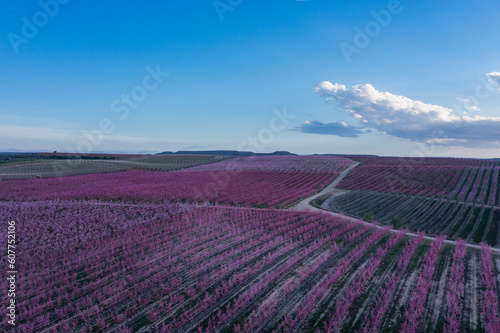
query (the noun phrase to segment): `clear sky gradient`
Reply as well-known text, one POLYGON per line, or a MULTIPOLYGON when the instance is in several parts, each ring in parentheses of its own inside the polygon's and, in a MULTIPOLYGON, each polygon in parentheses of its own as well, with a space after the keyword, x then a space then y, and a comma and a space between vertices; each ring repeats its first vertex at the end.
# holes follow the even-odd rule
POLYGON ((23 1, 5 0, 0 5, 0 151, 158 152, 183 150, 240 149, 264 152, 287 150, 301 154, 325 153, 473 157, 500 157, 500 90, 496 84, 500 82, 500 3, 496 1, 292 1, 77 1, 23 1))

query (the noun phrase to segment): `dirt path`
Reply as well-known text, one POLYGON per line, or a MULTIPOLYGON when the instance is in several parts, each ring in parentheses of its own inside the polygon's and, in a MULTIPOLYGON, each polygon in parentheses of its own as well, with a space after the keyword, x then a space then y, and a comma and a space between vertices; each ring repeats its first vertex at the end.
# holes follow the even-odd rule
POLYGON ((308 203, 320 196, 327 195, 331 195, 331 197, 324 202, 322 207, 327 207, 323 205, 328 202, 329 204, 333 199, 335 197, 348 191, 340 190, 335 187, 346 177, 349 172, 359 164, 358 162, 352 164, 345 170, 328 186, 318 193, 312 196, 302 200, 295 205, 291 207, 291 209, 302 210, 307 210, 312 207, 308 203))
MULTIPOLYGON (((320 192, 302 200, 295 205, 289 208, 290 210, 307 211, 313 211, 325 213, 337 217, 361 222, 368 225, 373 225, 371 223, 327 210, 328 206, 335 197, 347 192, 346 190, 338 189, 336 187, 347 175, 350 171, 360 164, 357 162, 350 166, 345 170, 329 185, 320 192), (309 205, 311 201, 321 196, 327 195, 329 194, 332 196, 323 202, 320 208, 309 205)), ((471 244, 467 243, 467 248, 481 249, 480 245, 471 244)), ((456 245, 456 241, 450 240, 444 240, 444 244, 451 244, 456 245)), ((500 254, 500 248, 491 247, 492 252, 500 254)), ((433 241, 436 237, 429 236, 425 236, 424 239, 433 241)), ((417 233, 408 232, 407 235, 415 237, 417 233)), ((376 224, 376 228, 382 228, 383 226, 376 224)), ((395 229, 390 231, 395 232, 395 229)))

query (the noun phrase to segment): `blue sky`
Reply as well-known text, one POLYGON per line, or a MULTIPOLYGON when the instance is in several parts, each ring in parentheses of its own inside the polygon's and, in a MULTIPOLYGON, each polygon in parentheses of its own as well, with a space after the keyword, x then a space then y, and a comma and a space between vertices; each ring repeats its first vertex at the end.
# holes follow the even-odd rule
POLYGON ((22 2, 5 0, 0 6, 0 150, 41 151, 152 152, 189 149, 245 149, 260 152, 287 150, 302 154, 322 153, 369 154, 417 156, 500 157, 500 89, 496 89, 500 70, 500 4, 496 1, 291 1, 110 1, 106 2, 54 0, 22 2), (368 32, 369 43, 356 43, 357 31, 368 32), (346 57, 345 44, 358 50, 346 57), (374 12, 387 21, 378 24, 374 12), (123 99, 133 95, 130 106, 123 99))

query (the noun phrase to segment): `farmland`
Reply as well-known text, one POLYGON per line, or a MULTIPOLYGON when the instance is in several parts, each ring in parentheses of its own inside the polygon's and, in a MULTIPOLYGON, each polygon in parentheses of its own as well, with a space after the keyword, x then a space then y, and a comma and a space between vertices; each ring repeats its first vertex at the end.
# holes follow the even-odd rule
POLYGON ((401 193, 412 195, 444 198, 464 202, 473 202, 479 204, 498 205, 500 193, 500 180, 499 176, 500 168, 497 162, 474 160, 448 159, 438 162, 426 161, 422 162, 418 159, 403 159, 372 158, 368 159, 359 159, 367 163, 358 167, 343 180, 339 187, 352 190, 368 190, 380 192, 401 193))
POLYGON ((236 162, 240 170, 228 170, 196 171, 196 169, 165 173, 159 172, 135 170, 110 174, 93 174, 61 178, 36 179, 23 181, 11 181, 0 184, 0 198, 14 200, 85 199, 138 202, 146 201, 151 202, 173 201, 182 202, 202 202, 207 201, 235 205, 243 205, 261 207, 283 207, 317 192, 334 180, 337 175, 348 165, 348 161, 340 158, 327 159, 329 167, 325 169, 312 170, 298 169, 281 169, 279 162, 277 167, 257 170, 253 169, 253 162, 262 158, 253 158, 245 164, 236 162))
MULTIPOLYGON (((498 201, 492 202, 496 163, 477 160, 431 159, 422 161, 413 174, 402 174, 396 158, 350 158, 330 156, 267 156, 218 159, 168 160, 177 167, 170 169, 164 155, 114 161, 130 165, 148 160, 149 168, 109 172, 95 172, 40 179, 6 180, 0 182, 0 214, 7 221, 16 221, 18 268, 17 326, 14 330, 2 322, 2 330, 16 332, 410 332, 499 332, 500 255, 497 249, 499 214, 498 201), (320 208, 323 203, 336 213, 311 207, 305 211, 297 202, 318 194, 320 208), (391 175, 397 175, 397 185, 382 186, 391 175), (400 217, 401 226, 393 230, 394 217, 400 217), (464 171, 479 170, 473 180, 464 171), (361 220, 367 212, 372 216, 370 223, 361 220), (327 186, 335 181, 341 183, 336 187, 327 186)), ((7 308, 2 306, 2 317, 6 318, 7 308)), ((2 241, 6 243, 7 235, 2 233, 2 241)), ((7 263, 2 259, 2 271, 7 263)))
POLYGON ((500 177, 499 179, 500 167, 496 161, 465 159, 449 159, 431 158, 427 159, 375 157, 354 157, 360 164, 345 177, 338 186, 341 192, 319 203, 323 208, 363 219, 374 220, 383 224, 401 225, 414 232, 422 231, 430 235, 439 235, 452 240, 464 239, 469 243, 479 244, 483 242, 493 246, 500 246, 499 226, 500 222, 500 177))
MULTIPOLYGON (((170 171, 195 166, 202 164, 217 162, 229 157, 196 155, 197 156, 179 156, 175 155, 169 156, 160 155, 154 156, 141 156, 131 155, 118 159, 113 156, 108 159, 93 159, 97 156, 92 155, 84 159, 74 157, 70 154, 67 159, 61 159, 51 160, 38 158, 36 159, 27 158, 23 160, 18 159, 18 162, 0 164, 0 180, 29 179, 55 177, 61 177, 84 174, 117 172, 131 170, 170 171)), ((55 157, 67 157, 64 155, 55 155, 55 157)), ((52 154, 46 157, 54 157, 52 154)))
POLYGON ((498 226, 500 222, 500 209, 485 205, 459 202, 443 199, 427 198, 402 194, 382 193, 356 190, 335 198, 329 205, 330 209, 361 218, 368 214, 372 219, 385 224, 390 224, 399 219, 404 226, 414 231, 423 231, 427 234, 448 236, 449 239, 465 239, 470 243, 486 242, 493 246, 500 244, 499 239, 498 226))

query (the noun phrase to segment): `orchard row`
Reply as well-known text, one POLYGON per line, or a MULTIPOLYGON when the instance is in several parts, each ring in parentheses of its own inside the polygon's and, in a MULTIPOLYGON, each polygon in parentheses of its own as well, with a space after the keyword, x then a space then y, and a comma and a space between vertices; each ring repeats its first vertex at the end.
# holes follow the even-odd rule
POLYGON ((29 179, 37 178, 60 177, 88 174, 117 172, 137 169, 138 170, 165 171, 175 170, 210 163, 218 162, 228 157, 214 156, 192 155, 154 155, 156 156, 134 157, 119 159, 93 159, 89 158, 81 159, 61 159, 51 160, 43 159, 28 161, 17 163, 0 164, 0 180, 29 179))
POLYGON ((328 209, 344 214, 356 217, 361 219, 365 218, 385 224, 400 224, 414 232, 421 231, 431 235, 446 235, 451 239, 464 239, 469 243, 477 243, 485 242, 493 246, 500 245, 499 237, 500 209, 480 204, 455 202, 447 199, 440 199, 411 196, 403 194, 383 193, 368 191, 354 190, 337 197, 331 201, 328 209))
POLYGON ((321 172, 263 171, 222 171, 163 172, 140 171, 135 170, 117 173, 84 175, 68 177, 4 182, 0 183, 0 199, 25 201, 36 200, 72 200, 79 199, 136 202, 163 202, 167 201, 184 202, 210 202, 237 206, 241 205, 256 207, 284 207, 291 204, 300 199, 311 195, 319 191, 330 183, 336 178, 337 174, 321 172))
POLYGON ((500 195, 500 180, 499 175, 500 167, 460 167, 438 166, 402 168, 393 166, 361 165, 352 170, 348 175, 338 186, 342 188, 354 190, 367 190, 380 192, 401 193, 412 195, 448 198, 452 200, 491 205, 499 205, 500 195))
POLYGON ((189 205, 138 205, 134 207, 97 202, 77 203, 59 201, 21 207, 16 203, 2 207, 4 213, 18 221, 20 239, 31 240, 20 254, 31 253, 19 266, 18 332, 150 332, 208 332, 221 331, 244 332, 335 332, 344 331, 377 332, 382 326, 389 332, 443 331, 454 332, 485 329, 489 332, 499 332, 498 288, 495 276, 495 260, 487 244, 480 250, 466 249, 464 243, 446 244, 441 237, 433 241, 423 240, 423 233, 415 237, 406 236, 406 230, 394 231, 320 213, 189 205), (54 221, 63 217, 74 230, 78 218, 87 219, 90 213, 100 220, 104 230, 109 224, 114 231, 97 236, 92 230, 98 223, 70 233, 54 221), (37 242, 37 238, 50 239, 55 231, 59 242, 67 241, 68 245, 47 252, 48 242, 37 242), (50 218, 55 229, 51 232, 39 222, 50 218), (24 208, 31 209, 32 219, 26 215, 24 208))

